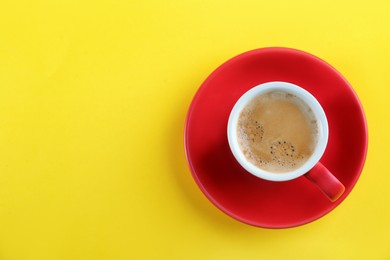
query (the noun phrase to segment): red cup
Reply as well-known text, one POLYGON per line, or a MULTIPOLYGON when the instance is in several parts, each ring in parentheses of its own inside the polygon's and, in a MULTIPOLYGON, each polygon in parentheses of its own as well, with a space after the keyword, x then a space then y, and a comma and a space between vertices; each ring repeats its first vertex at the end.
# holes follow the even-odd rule
POLYGON ((324 193, 332 202, 337 200, 345 191, 345 187, 324 165, 319 162, 326 149, 329 133, 328 123, 325 112, 320 104, 314 96, 304 89, 292 83, 277 81, 260 84, 252 88, 242 95, 233 107, 229 117, 227 131, 228 139, 230 148, 235 158, 242 167, 248 172, 259 178, 266 180, 279 182, 284 181, 289 181, 295 179, 304 175, 324 193), (275 172, 268 171, 255 165, 247 159, 240 147, 237 132, 238 119, 241 112, 248 103, 256 96, 273 91, 285 92, 295 96, 302 100, 313 112, 318 126, 318 138, 313 152, 309 158, 298 168, 275 173, 275 172))

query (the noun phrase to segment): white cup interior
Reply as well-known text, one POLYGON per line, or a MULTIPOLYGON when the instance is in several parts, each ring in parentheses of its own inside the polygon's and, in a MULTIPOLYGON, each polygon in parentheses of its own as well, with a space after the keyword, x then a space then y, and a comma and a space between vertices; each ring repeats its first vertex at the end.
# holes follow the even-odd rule
POLYGON ((250 173, 260 178, 272 181, 285 181, 297 178, 305 174, 317 164, 324 152, 327 144, 329 132, 327 119, 324 110, 314 96, 304 89, 294 84, 285 82, 275 81, 261 84, 254 87, 241 96, 234 106, 229 117, 227 131, 229 146, 234 156, 241 166, 250 173), (305 163, 299 168, 289 172, 277 173, 266 171, 256 166, 247 160, 240 148, 237 136, 237 125, 240 113, 243 109, 252 99, 258 95, 272 91, 283 91, 295 95, 304 101, 312 110, 318 122, 318 141, 313 153, 305 163))

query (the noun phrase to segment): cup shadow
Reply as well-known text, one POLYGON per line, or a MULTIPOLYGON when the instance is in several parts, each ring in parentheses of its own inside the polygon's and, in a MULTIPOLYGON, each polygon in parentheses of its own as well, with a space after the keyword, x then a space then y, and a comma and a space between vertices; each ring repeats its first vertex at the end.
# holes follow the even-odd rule
MULTIPOLYGON (((200 190, 192 176, 186 160, 184 142, 184 128, 187 110, 181 109, 173 118, 172 124, 170 124, 171 128, 167 137, 168 146, 166 146, 168 150, 167 153, 169 156, 170 163, 174 180, 176 181, 176 185, 188 202, 190 206, 194 207, 195 211, 199 213, 203 219, 214 222, 212 224, 231 228, 235 226, 239 227, 235 220, 226 215, 218 209, 210 202, 208 200, 200 190)), ((185 105, 180 107, 186 107, 185 105)), ((241 225, 245 225, 240 223, 239 223, 241 225)))

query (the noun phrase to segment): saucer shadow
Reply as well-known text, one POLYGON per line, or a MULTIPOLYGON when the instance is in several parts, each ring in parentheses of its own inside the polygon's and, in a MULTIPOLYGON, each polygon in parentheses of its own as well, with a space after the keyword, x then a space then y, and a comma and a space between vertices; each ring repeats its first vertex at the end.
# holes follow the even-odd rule
MULTIPOLYGON (((184 129, 187 111, 186 109, 177 109, 172 118, 171 128, 167 132, 167 155, 172 172, 172 179, 175 181, 177 188, 188 202, 189 207, 209 226, 221 232, 229 234, 232 232, 242 232, 247 235, 254 235, 257 242, 264 237, 259 235, 263 234, 274 239, 279 239, 284 236, 278 230, 252 226, 235 219, 221 209, 215 206, 206 195, 202 193, 191 173, 190 168, 186 160, 184 141, 184 129)), ((236 194, 242 191, 242 186, 258 186, 259 182, 262 182, 262 187, 272 193, 272 185, 253 176, 244 171, 235 160, 229 149, 227 140, 216 145, 201 157, 201 161, 200 166, 215 174, 210 175, 210 182, 220 186, 227 185, 236 191, 230 194, 236 194), (225 174, 227 174, 231 177, 225 178, 225 174), (236 180, 241 180, 241 183, 237 183, 236 180)), ((241 205, 247 207, 240 197, 232 197, 227 200, 237 205, 241 205)), ((267 198, 263 198, 264 201, 258 203, 266 203, 267 198)), ((253 187, 246 190, 249 192, 253 191, 253 187)), ((243 196, 249 196, 244 191, 243 196)), ((180 107, 187 108, 185 104, 180 107)), ((221 196, 227 196, 224 192, 221 196)), ((218 193, 212 195, 218 197, 218 193)))
MULTIPOLYGON (((179 113, 176 113, 173 122, 169 125, 173 127, 169 131, 167 138, 167 153, 169 156, 170 163, 172 170, 173 176, 178 188, 186 199, 188 200, 188 204, 194 207, 195 211, 201 215, 203 219, 207 219, 207 221, 212 221, 213 226, 218 225, 222 225, 226 228, 227 227, 231 228, 238 225, 234 225, 236 221, 227 216, 212 205, 200 190, 191 174, 190 169, 186 160, 184 142, 184 128, 187 110, 182 109, 179 113)), ((186 107, 185 105, 180 107, 186 107)))

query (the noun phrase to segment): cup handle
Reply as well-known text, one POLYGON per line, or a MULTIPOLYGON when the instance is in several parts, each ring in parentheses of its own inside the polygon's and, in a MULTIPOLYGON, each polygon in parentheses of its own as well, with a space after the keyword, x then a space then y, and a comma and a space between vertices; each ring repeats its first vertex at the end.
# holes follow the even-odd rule
POLYGON ((313 183, 318 186, 321 191, 328 197, 330 201, 334 202, 343 194, 345 190, 345 186, 322 164, 318 162, 309 172, 304 175, 313 183))

